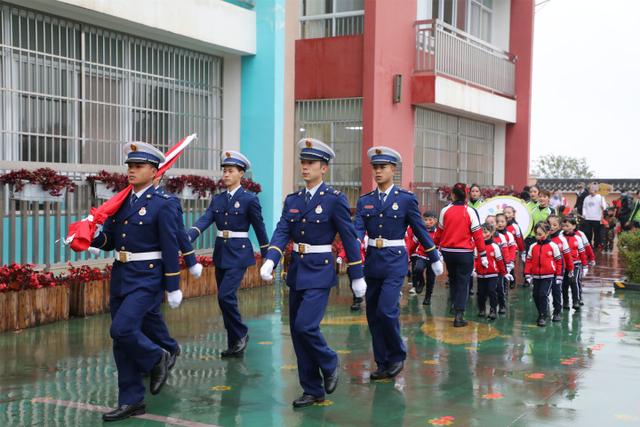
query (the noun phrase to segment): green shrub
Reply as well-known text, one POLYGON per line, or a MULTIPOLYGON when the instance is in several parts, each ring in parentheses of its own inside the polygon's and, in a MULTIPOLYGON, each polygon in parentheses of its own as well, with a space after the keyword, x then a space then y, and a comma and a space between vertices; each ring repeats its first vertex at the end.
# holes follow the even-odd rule
POLYGON ((640 283, 640 229, 633 232, 623 232, 618 237, 618 246, 622 257, 626 264, 625 273, 628 281, 636 283, 640 283))

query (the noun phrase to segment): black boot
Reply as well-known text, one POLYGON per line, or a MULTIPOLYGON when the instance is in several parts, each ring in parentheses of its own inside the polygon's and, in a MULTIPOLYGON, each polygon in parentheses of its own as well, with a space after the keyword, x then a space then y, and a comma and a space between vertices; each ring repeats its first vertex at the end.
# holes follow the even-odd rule
POLYGON ((145 414, 146 410, 145 402, 140 402, 133 405, 121 405, 114 410, 103 414, 102 417, 105 422, 122 420, 133 416, 145 414))
POLYGON ((454 327, 463 327, 467 325, 468 323, 464 318, 464 311, 456 311, 455 318, 453 324, 454 327))
POLYGON ((158 394, 165 383, 167 379, 169 371, 169 366, 171 357, 170 353, 165 350, 162 350, 162 355, 160 360, 152 369, 150 373, 150 390, 151 394, 158 394))
POLYGON ((422 304, 427 306, 430 305, 431 305, 431 296, 425 296, 425 297, 422 304))

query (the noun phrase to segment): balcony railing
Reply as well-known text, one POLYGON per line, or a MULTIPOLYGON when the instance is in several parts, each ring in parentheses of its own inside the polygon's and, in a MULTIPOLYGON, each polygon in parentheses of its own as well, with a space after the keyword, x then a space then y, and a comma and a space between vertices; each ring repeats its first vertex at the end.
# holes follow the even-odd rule
POLYGON ((364 10, 359 11, 341 12, 335 13, 300 17, 301 31, 300 39, 306 39, 332 37, 353 35, 362 34, 364 31, 364 10))
POLYGON ((516 57, 510 53, 502 50, 439 20, 416 21, 416 56, 415 71, 446 75, 465 82, 499 94, 511 97, 515 97, 515 77, 516 57))

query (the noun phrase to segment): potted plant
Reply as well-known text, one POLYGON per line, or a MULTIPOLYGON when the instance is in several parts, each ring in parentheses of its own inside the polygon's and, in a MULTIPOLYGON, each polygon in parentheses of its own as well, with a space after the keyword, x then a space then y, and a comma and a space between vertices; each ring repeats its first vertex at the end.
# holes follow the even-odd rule
POLYGON ((168 179, 165 186, 166 190, 182 199, 189 200, 195 200, 201 198, 208 198, 216 190, 216 182, 212 179, 207 177, 195 175, 184 175, 180 176, 174 177, 168 179))
POLYGON ((93 186, 94 196, 99 199, 109 199, 114 195, 128 186, 128 179, 126 174, 118 173, 112 173, 102 170, 96 175, 87 176, 86 180, 93 186))
POLYGON ((622 290, 640 290, 640 230, 637 230, 620 233, 618 236, 618 246, 620 254, 625 264, 625 277, 620 280, 614 282, 614 288, 622 290))
POLYGON ((17 200, 44 202, 63 202, 66 191, 73 192, 75 187, 72 180, 68 176, 61 175, 49 168, 41 168, 33 171, 22 169, 4 174, 0 176, 0 184, 8 184, 13 186, 13 198, 17 200))

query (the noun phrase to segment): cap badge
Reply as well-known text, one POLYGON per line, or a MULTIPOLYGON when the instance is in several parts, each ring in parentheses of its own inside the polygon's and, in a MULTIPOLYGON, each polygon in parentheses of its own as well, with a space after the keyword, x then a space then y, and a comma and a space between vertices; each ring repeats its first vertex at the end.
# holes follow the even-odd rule
POLYGON ((137 145, 135 144, 130 144, 130 149, 132 152, 136 152, 138 149, 137 145))
POLYGON ((228 152, 226 152, 225 155, 228 159, 229 158, 231 157, 231 154, 228 152))
POLYGON ((306 140, 305 143, 306 148, 312 148, 312 144, 313 145, 311 141, 310 140, 306 140))
POLYGON ((376 149, 375 152, 376 155, 378 155, 382 154, 382 150, 378 149, 376 149))

